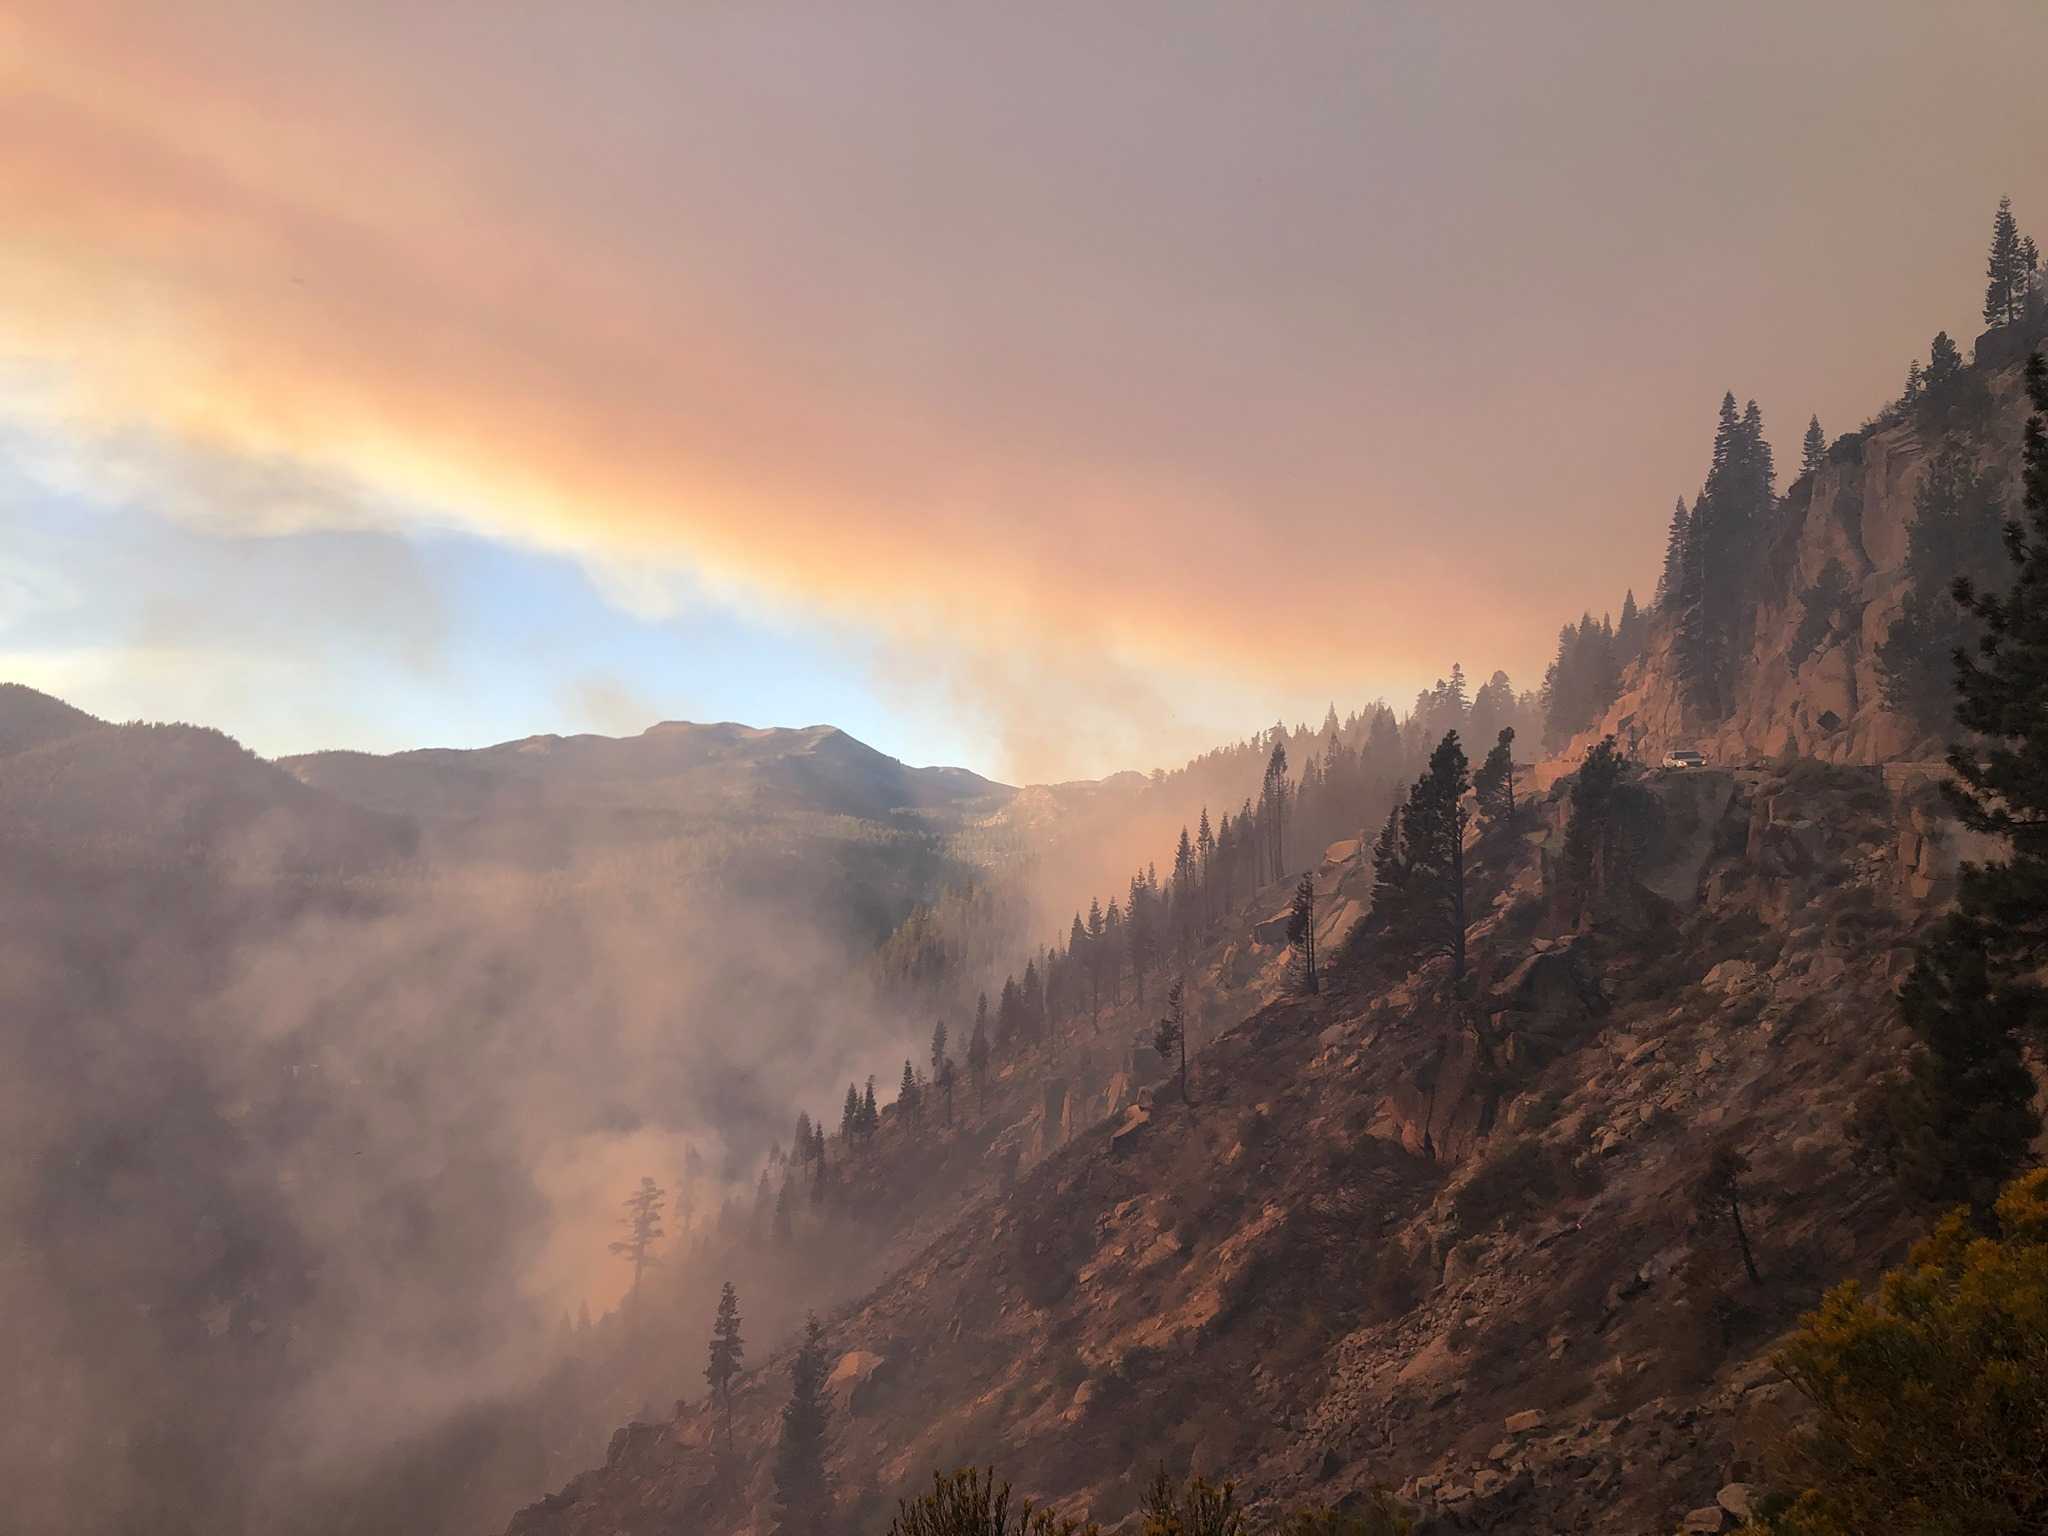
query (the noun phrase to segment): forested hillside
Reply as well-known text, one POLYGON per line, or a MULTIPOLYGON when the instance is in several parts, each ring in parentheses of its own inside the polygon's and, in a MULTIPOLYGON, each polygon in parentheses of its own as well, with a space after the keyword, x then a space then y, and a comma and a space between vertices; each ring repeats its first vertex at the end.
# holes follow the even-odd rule
MULTIPOLYGON (((515 1518, 515 1533, 877 1529, 939 1469, 991 1459, 1069 1515, 1200 1530, 1224 1477, 1252 1521, 1335 1505, 1373 1530, 1714 1530, 1755 1516, 1790 1532, 1849 1532, 1837 1514, 1907 1468, 1860 1462, 1848 1438, 1893 1431, 1881 1370, 1845 1363, 1840 1336, 1798 1322, 1843 1277, 1875 1277, 1953 1199, 1983 1220, 2040 1135, 2032 826, 2033 565, 2048 557, 2048 381, 2020 364, 2043 330, 2039 265, 2001 210, 1984 334, 1968 361, 1943 333, 1899 400, 1834 442, 1810 421, 1798 474, 1783 493, 1760 409, 1723 400, 1701 491, 1677 505, 1651 602, 1566 625, 1540 697, 1447 679, 1403 720, 1377 707, 1309 736, 1279 728, 1203 762, 1197 813, 1124 881, 1076 888, 1074 915, 978 1001, 961 1063, 957 1029, 905 1064, 894 1097, 849 1084, 836 1131, 808 1120, 762 1229, 802 1251, 801 1196, 825 1210, 854 1190, 914 1192, 932 1169, 957 1170, 956 1210, 917 1222, 934 1235, 854 1305, 813 1321, 797 1346, 712 1375, 713 1392, 630 1422, 597 1468, 515 1518), (1954 665, 1974 747, 1936 764, 1954 665), (1698 744, 1708 768, 1659 772, 1665 751, 1698 744), (1872 1392, 1852 1405, 1824 1384, 1823 1369, 1872 1392)), ((951 975, 956 1007, 1001 948, 949 944, 987 916, 968 900, 921 912, 883 951, 896 975, 951 975)), ((2025 1396, 2019 1440, 1949 1424, 1936 1437, 1996 1463, 1995 1483, 1956 1497, 2009 1529, 2041 1513, 2023 1468, 2041 1418, 2025 1396)), ((901 1506, 900 1530, 948 1529, 948 1487, 901 1506)), ((1882 1329, 1845 1291, 1827 1315, 1882 1329)), ((625 1313, 620 1337, 677 1324, 625 1313)), ((1937 1289, 1957 1260, 1915 1260, 1937 1289)))

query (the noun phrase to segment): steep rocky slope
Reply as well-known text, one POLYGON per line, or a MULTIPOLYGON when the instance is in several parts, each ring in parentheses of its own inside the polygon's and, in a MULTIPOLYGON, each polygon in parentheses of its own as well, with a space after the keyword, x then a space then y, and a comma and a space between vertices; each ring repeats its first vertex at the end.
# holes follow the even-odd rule
MULTIPOLYGON (((1650 776, 1635 799, 1634 859, 1583 923, 1566 924, 1545 875, 1560 848, 1565 800, 1554 793, 1516 834, 1475 847, 1477 1005, 1455 999, 1439 962, 1411 975, 1379 975, 1366 923, 1324 997, 1272 1001, 1224 1032, 1198 1059, 1191 1107, 1159 1085, 1049 1154, 1010 1190, 984 1198, 865 1300, 828 1321, 837 1402, 833 1462, 843 1509, 865 1530, 936 1465, 992 1459, 1029 1490, 1110 1521, 1129 1513, 1155 1465, 1233 1474, 1257 1502, 1336 1501, 1378 1482, 1400 1487, 1437 1529, 1614 1531, 1716 1528, 1757 1471, 1759 1428, 1785 1407, 1759 1352, 1826 1283, 1895 1258, 1914 1221, 1850 1163, 1842 1132, 1848 1101, 1899 1048, 1887 996, 1913 930, 1940 901, 1957 849, 1918 776, 1807 763, 1788 769, 1650 776), (1748 1284, 1730 1245, 1692 1232, 1686 1186, 1715 1136, 1735 1137, 1751 1157, 1763 1282, 1748 1284)), ((720 1483, 704 1404, 619 1430, 606 1463, 513 1520, 514 1536, 766 1529, 772 1513, 771 1454, 788 1361, 777 1356, 749 1372, 736 1398, 737 1486, 720 1483)), ((674 1361, 677 1391, 692 1389, 698 1361, 674 1361)))

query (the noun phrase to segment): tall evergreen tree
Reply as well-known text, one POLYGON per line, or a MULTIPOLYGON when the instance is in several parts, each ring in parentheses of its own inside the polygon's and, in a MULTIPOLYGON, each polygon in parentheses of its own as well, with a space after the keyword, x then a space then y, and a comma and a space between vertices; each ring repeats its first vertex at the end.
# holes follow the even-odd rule
POLYGON ((1944 330, 1937 333, 1931 344, 1929 363, 1922 376, 1925 392, 1932 394, 1950 384, 1963 373, 1965 366, 1958 346, 1944 330))
POLYGON ((1513 748, 1515 733, 1511 726, 1500 730, 1496 743, 1473 778, 1475 798, 1480 816, 1488 828, 1508 825, 1512 820, 1515 809, 1513 748))
POLYGON ((1413 935, 1425 953, 1444 953, 1451 957, 1453 981, 1462 981, 1465 972, 1467 917, 1463 841, 1469 815, 1465 798, 1470 787, 1467 761, 1455 731, 1447 733, 1431 756, 1428 767, 1412 789, 1402 815, 1402 841, 1408 868, 1407 912, 1413 923, 1413 935))
POLYGON ((947 1058, 948 1036, 946 1025, 943 1020, 935 1021, 930 1047, 933 1081, 937 1079, 947 1058))
POLYGON ((996 1013, 994 1043, 997 1050, 1007 1055, 1015 1051, 1021 1027, 1021 1010, 1020 992, 1014 976, 1006 976, 999 997, 996 1013))
POLYGON ((849 1081, 842 1110, 841 1136, 850 1146, 859 1137, 862 1112, 862 1100, 858 1086, 849 1081))
POLYGON ((1605 885, 1615 861, 1613 803, 1624 765, 1613 736, 1607 736, 1589 749, 1574 779, 1570 799, 1570 812, 1561 860, 1564 902, 1569 916, 1576 922, 1605 885))
POLYGON ((2038 1008, 2042 995, 2011 978, 2048 962, 2048 431, 2048 371, 2039 352, 2027 364, 2026 385, 2035 413, 2026 424, 2023 452, 2024 523, 2007 534, 2014 583, 2004 595, 1984 590, 1967 574, 1958 579, 1956 597, 1983 626, 1978 659, 1965 650, 1957 656, 1958 723, 1982 745, 1952 747, 1948 760, 1959 781, 1952 798, 1966 827, 2009 840, 2012 854, 2006 861, 1968 866, 1958 896, 1962 912, 1985 923, 1993 960, 2012 974, 2000 980, 2038 1008))
POLYGON ((1962 866, 1956 907, 1922 946, 1900 995, 1902 1014, 1917 1043, 1906 1077, 1883 1084, 1858 1113, 1858 1136, 1910 1191, 1939 1202, 1966 1198, 1982 1215, 2000 1181, 2022 1161, 2041 1123, 2022 1050, 2023 1032, 2039 1032, 2048 1018, 2048 994, 2036 978, 2048 956, 2048 430, 2048 371, 2038 351, 2027 364, 2026 386, 2035 411, 2024 432, 2024 519, 2007 536, 2014 583, 2002 596, 1958 577, 1955 597, 1983 627, 1975 649, 1956 652, 1957 722, 1969 735, 1948 754, 1955 780, 1947 789, 1955 811, 1968 829, 2006 840, 2007 858, 1962 866))
POLYGON ((1825 461, 1826 441, 1816 413, 1811 417, 1802 442, 1801 474, 1811 475, 1817 472, 1825 461))
MULTIPOLYGON (((1617 675, 1617 692, 1619 670, 1636 660, 1642 651, 1645 622, 1634 597, 1632 587, 1626 591, 1619 620, 1614 631, 1613 652, 1617 675)), ((1474 738, 1482 735, 1475 722, 1474 738)))
POLYGON ((1688 702, 1699 719, 1720 719, 1727 709, 1735 664, 1752 611, 1746 573, 1774 500, 1773 454, 1763 435, 1762 414, 1753 400, 1739 413, 1731 391, 1721 404, 1707 481, 1687 522, 1677 609, 1675 657, 1688 702))
POLYGON ((1715 1146, 1693 1188, 1695 1209, 1702 1226, 1710 1228, 1726 1223, 1735 1237, 1748 1279, 1753 1284, 1762 1283, 1742 1209, 1749 1196, 1743 1181, 1750 1172, 1751 1163, 1734 1143, 1725 1141, 1715 1146))
POLYGON ((1102 972, 1107 959, 1105 921, 1099 899, 1091 898, 1086 927, 1086 968, 1090 985, 1090 1001, 1091 1021, 1099 1019, 1102 972))
POLYGON ((1288 797, 1288 760, 1284 743, 1276 729, 1276 736, 1265 774, 1262 805, 1268 824, 1270 869, 1273 880, 1285 875, 1285 838, 1284 834, 1288 797))
POLYGON ((967 1053, 968 1072, 976 1094, 976 1109, 979 1114, 985 1106, 985 1092, 990 1056, 990 1048, 987 1025, 987 999, 985 991, 979 998, 975 1023, 967 1053))
POLYGON ((1213 921, 1210 896, 1216 841, 1205 804, 1201 809, 1196 839, 1196 850, 1200 891, 1200 920, 1205 931, 1213 921))
POLYGON ((1186 1043, 1186 1024, 1184 1000, 1184 983, 1177 978, 1167 992, 1167 1012, 1155 1025, 1154 1046, 1163 1059, 1171 1063, 1178 1051, 1180 1084, 1183 1103, 1189 1103, 1186 1043))
POLYGON ((1403 832, 1403 806, 1397 804, 1391 808, 1373 849, 1374 879, 1372 913, 1383 922, 1390 936, 1398 938, 1406 932, 1408 924, 1406 912, 1410 875, 1403 832))
POLYGON ((1930 730, 1938 729, 1953 707, 1953 657, 1968 644, 1977 628, 1967 609, 1956 600, 1952 586, 1959 575, 1975 583, 1997 579, 2007 567, 2001 476, 1978 466, 1974 447, 1951 440, 1937 450, 1914 494, 1914 519, 1907 527, 1907 552, 1902 567, 1907 584, 1898 616, 1875 652, 1885 706, 1930 730))
POLYGON ((1195 909, 1194 894, 1196 859, 1195 846, 1187 828, 1183 825, 1176 848, 1173 875, 1173 922, 1184 948, 1193 923, 1195 909))
POLYGON ((773 1466, 779 1536, 826 1536, 830 1529, 833 1501, 826 1461, 831 1396, 826 1385, 828 1362, 821 1324, 814 1315, 807 1318, 804 1338, 791 1365, 792 1397, 782 1410, 781 1429, 773 1466))
POLYGON ((1680 601, 1683 588, 1690 515, 1684 499, 1681 495, 1676 502, 1668 528, 1665 558, 1653 601, 1659 609, 1669 611, 1680 601))
POLYGON ((744 1342, 741 1332, 741 1320, 735 1286, 728 1280, 723 1284, 712 1329, 705 1376, 723 1423, 727 1471, 732 1466, 733 1442, 731 1387, 744 1362, 744 1342))
POLYGON ((1134 875, 1130 883, 1124 926, 1126 944, 1134 985, 1136 1001, 1142 1005, 1145 995, 1145 977, 1152 966, 1156 951, 1156 937, 1154 929, 1151 894, 1144 875, 1134 875))
POLYGON ((628 1260, 633 1266, 631 1297, 637 1303, 644 1270, 657 1262, 652 1251, 663 1236, 662 1213, 665 1193, 651 1177, 643 1177, 639 1187, 623 1202, 625 1214, 619 1220, 626 1230, 626 1236, 609 1244, 609 1251, 628 1260))
POLYGON ((1120 1006, 1121 971, 1124 944, 1123 935, 1124 922, 1116 899, 1113 895, 1105 912, 1105 927, 1103 947, 1104 966, 1109 975, 1112 1007, 1120 1006))
POLYGON ((1987 285, 1982 315, 1985 326, 1999 326, 2017 321, 2023 315, 2027 293, 2027 273, 2022 254, 2020 235, 2008 195, 2000 199, 1995 216, 1987 264, 1987 285))
POLYGON ((1292 980, 1297 990, 1304 995, 1314 995, 1321 991, 1315 925, 1315 895, 1313 874, 1304 873, 1296 889, 1290 909, 1287 934, 1292 956, 1292 980))

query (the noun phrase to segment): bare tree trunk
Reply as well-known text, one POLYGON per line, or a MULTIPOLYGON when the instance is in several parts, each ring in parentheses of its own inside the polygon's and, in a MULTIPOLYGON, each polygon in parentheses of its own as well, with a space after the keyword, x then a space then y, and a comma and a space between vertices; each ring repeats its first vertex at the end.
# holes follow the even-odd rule
POLYGON ((1731 1193, 1729 1200, 1730 1213, 1748 1278, 1752 1284, 1761 1284, 1761 1278, 1741 1214, 1739 1200, 1731 1193))

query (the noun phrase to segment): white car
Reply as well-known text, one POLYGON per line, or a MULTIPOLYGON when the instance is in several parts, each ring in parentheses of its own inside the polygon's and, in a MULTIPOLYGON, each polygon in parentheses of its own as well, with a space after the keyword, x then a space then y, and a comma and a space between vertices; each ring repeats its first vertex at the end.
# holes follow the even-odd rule
POLYGON ((1693 749, 1675 749, 1665 755, 1661 766, 1667 769, 1692 769, 1705 767, 1707 760, 1703 754, 1693 749))

